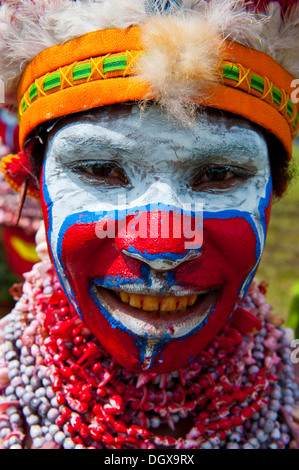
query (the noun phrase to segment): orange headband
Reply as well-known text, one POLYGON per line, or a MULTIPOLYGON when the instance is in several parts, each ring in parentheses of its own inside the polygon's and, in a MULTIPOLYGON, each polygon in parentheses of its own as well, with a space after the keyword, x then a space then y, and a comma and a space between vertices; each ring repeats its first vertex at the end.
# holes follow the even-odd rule
MULTIPOLYGON (((31 131, 40 124, 56 118, 110 104, 155 98, 150 84, 145 82, 138 74, 136 64, 140 55, 144 53, 140 27, 132 27, 123 30, 111 29, 92 32, 78 38, 42 51, 27 67, 21 78, 18 89, 20 133, 20 144, 21 150, 31 131)), ((194 97, 194 103, 227 111, 243 117, 261 126, 280 140, 291 158, 292 150, 292 141, 298 132, 299 122, 298 116, 299 106, 292 103, 291 98, 293 77, 268 55, 233 42, 226 41, 226 49, 219 67, 219 83, 214 86, 208 98, 194 97)), ((1 164, 5 171, 5 161, 1 164)))
MULTIPOLYGON (((29 133, 39 124, 55 118, 105 105, 129 101, 138 101, 152 95, 150 85, 136 75, 136 60, 144 51, 142 44, 140 27, 132 27, 124 30, 112 29, 92 32, 63 44, 44 50, 28 65, 19 84, 18 93, 20 124, 20 146, 22 147, 29 133)), ((291 85, 293 77, 266 54, 232 42, 227 41, 226 53, 220 67, 220 84, 216 85, 209 100, 199 103, 234 113, 260 125, 278 137, 290 155, 292 140, 297 133, 299 124, 298 115, 299 107, 294 105, 290 98, 292 91, 291 85)))

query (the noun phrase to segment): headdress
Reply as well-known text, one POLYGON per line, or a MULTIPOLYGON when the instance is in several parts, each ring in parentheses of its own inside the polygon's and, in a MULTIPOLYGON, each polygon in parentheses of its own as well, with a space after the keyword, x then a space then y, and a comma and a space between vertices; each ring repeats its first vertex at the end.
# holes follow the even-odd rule
MULTIPOLYGON (((15 188, 19 189, 30 173, 28 158, 32 133, 37 126, 66 115, 116 103, 156 101, 171 114, 185 121, 189 121, 196 106, 205 106, 223 110, 243 117, 260 126, 279 140, 290 160, 292 151, 292 141, 297 134, 299 125, 296 89, 299 72, 299 5, 297 1, 193 0, 170 1, 128 0, 82 0, 74 2, 69 0, 16 0, 2 1, 0 12, 0 79, 5 82, 7 104, 17 109, 20 127, 20 153, 3 160, 2 169, 15 188)), ((36 185, 32 181, 29 185, 32 194, 37 194, 36 185)))

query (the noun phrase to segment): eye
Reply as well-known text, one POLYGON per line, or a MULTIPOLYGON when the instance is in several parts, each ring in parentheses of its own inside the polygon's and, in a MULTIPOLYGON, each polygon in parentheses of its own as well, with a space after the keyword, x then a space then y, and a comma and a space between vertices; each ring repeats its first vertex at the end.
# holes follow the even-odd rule
POLYGON ((216 189, 225 189, 233 187, 237 185, 242 180, 246 179, 250 175, 246 171, 239 168, 225 167, 208 167, 201 170, 193 180, 191 184, 192 189, 196 191, 206 191, 216 189))
POLYGON ((91 184, 106 184, 112 186, 125 186, 129 184, 129 181, 124 171, 120 166, 113 162, 98 162, 92 163, 88 162, 83 164, 77 165, 72 170, 79 174, 80 177, 87 181, 91 184))

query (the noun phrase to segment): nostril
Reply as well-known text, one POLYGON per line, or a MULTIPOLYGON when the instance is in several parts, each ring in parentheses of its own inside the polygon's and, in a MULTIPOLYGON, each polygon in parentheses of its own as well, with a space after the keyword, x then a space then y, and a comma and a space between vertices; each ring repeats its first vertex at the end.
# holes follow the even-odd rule
POLYGON ((151 255, 147 252, 143 253, 138 252, 134 250, 129 251, 124 249, 121 251, 128 256, 139 260, 145 263, 150 266, 153 270, 158 271, 168 271, 174 269, 178 266, 184 262, 190 261, 199 257, 201 253, 200 250, 190 250, 185 254, 181 255, 173 253, 158 253, 155 255, 151 255))

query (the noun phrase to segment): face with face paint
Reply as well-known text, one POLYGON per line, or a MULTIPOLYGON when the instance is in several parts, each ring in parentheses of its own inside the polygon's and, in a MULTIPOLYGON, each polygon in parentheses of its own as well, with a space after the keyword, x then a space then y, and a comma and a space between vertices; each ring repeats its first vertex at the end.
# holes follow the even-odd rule
POLYGON ((259 263, 264 246, 271 201, 272 187, 266 142, 261 133, 250 124, 240 118, 209 112, 197 116, 195 124, 186 129, 154 107, 141 114, 136 106, 115 106, 68 118, 59 123, 50 131, 41 179, 41 190, 48 242, 54 264, 65 292, 92 332, 120 364, 131 370, 160 372, 175 370, 185 365, 205 347, 224 325, 247 291, 259 263))

